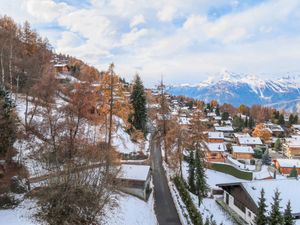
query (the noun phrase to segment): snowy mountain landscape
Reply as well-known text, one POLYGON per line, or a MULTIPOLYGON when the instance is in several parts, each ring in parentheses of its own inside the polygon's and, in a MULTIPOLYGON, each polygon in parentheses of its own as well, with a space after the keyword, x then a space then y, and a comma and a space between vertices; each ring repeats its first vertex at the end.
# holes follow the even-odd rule
POLYGON ((300 0, 232 0, 228 1, 190 0, 151 0, 0 0, 0 225, 300 225, 300 29, 300 0))
POLYGON ((278 109, 283 109, 294 112, 300 112, 300 81, 299 76, 286 76, 279 79, 264 79, 258 76, 252 75, 239 75, 226 71, 222 71, 219 76, 210 78, 198 84, 191 85, 187 84, 181 85, 172 85, 168 86, 167 91, 173 95, 181 95, 190 97, 205 101, 206 102, 214 99, 221 103, 229 103, 235 106, 239 106, 241 104, 245 104, 249 106, 257 104, 272 106, 278 109))

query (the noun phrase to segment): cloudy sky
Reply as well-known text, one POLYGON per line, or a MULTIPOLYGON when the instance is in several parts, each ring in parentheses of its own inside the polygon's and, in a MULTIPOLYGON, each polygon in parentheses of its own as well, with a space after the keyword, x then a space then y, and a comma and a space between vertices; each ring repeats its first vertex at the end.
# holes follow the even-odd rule
POLYGON ((300 69, 300 0, 294 0, 141 0, 0 0, 0 14, 10 16, 20 23, 28 20, 41 35, 47 37, 57 52, 67 53, 82 59, 86 62, 96 66, 100 69, 106 69, 110 62, 115 62, 117 72, 129 80, 137 72, 141 75, 147 85, 152 85, 158 82, 162 74, 168 83, 196 83, 225 69, 238 73, 250 73, 268 77, 281 76, 288 72, 297 73, 300 69))

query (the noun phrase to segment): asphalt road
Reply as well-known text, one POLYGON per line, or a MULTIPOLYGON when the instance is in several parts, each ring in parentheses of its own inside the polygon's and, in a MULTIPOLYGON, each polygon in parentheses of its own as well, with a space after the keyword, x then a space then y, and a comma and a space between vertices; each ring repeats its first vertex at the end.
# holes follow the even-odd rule
POLYGON ((162 166, 162 160, 161 151, 159 143, 153 140, 151 146, 152 173, 154 186, 155 213, 156 213, 159 225, 181 225, 181 223, 175 206, 169 189, 166 176, 164 170, 162 166))

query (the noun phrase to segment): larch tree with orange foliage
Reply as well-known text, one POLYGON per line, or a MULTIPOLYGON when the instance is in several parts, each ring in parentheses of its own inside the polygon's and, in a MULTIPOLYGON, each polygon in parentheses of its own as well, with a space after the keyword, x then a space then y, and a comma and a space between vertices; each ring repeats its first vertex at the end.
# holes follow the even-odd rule
POLYGON ((269 130, 265 128, 263 123, 258 123, 260 124, 257 124, 252 134, 253 134, 254 137, 258 137, 265 141, 267 141, 272 137, 272 133, 269 130))

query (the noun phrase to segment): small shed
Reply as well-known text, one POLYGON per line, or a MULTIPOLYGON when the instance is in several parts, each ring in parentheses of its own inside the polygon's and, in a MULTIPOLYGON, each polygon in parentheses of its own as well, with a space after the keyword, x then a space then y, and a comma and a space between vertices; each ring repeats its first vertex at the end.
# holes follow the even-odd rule
POLYGON ((150 167, 149 165, 138 165, 126 164, 122 164, 121 167, 119 176, 117 178, 121 185, 121 190, 125 192, 141 198, 145 200, 147 199, 147 192, 150 188, 150 182, 151 178, 150 167))

